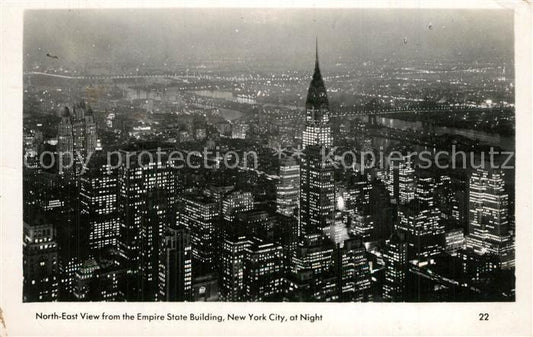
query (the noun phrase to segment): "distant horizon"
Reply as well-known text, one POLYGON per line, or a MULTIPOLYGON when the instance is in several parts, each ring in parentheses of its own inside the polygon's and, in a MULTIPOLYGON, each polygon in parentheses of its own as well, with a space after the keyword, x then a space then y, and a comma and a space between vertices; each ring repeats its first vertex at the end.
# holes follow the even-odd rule
POLYGON ((101 66, 131 66, 136 64, 151 67, 165 66, 170 67, 198 64, 212 60, 248 60, 244 63, 229 62, 221 67, 251 67, 255 64, 270 68, 308 69, 314 60, 315 38, 318 37, 321 66, 326 72, 340 62, 348 64, 370 60, 395 62, 409 60, 454 60, 468 62, 479 60, 499 61, 503 64, 512 63, 514 54, 513 13, 507 10, 352 9, 177 9, 27 10, 24 16, 24 64, 26 69, 35 65, 72 67, 101 66))

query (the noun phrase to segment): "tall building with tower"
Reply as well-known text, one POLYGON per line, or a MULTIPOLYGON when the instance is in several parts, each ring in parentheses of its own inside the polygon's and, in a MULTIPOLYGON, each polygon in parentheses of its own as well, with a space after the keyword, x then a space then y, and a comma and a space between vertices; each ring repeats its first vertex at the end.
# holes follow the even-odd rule
POLYGON ((335 193, 334 178, 334 164, 323 159, 323 154, 332 144, 332 140, 329 116, 329 105, 326 90, 319 66, 317 50, 313 77, 309 87, 306 103, 306 125, 303 135, 304 154, 300 168, 300 234, 329 230, 334 224, 335 193))
POLYGON ((58 127, 58 139, 57 148, 60 174, 74 173, 78 175, 82 172, 83 164, 86 158, 97 149, 97 140, 96 125, 92 109, 83 100, 79 103, 72 106, 72 111, 66 106, 61 113, 61 120, 58 127))
POLYGON ((333 142, 330 121, 329 104, 325 85, 320 71, 318 55, 318 42, 316 46, 315 64, 314 73, 308 91, 306 102, 306 116, 305 120, 306 124, 303 134, 303 147, 305 148, 310 145, 319 145, 327 147, 331 146, 333 142))

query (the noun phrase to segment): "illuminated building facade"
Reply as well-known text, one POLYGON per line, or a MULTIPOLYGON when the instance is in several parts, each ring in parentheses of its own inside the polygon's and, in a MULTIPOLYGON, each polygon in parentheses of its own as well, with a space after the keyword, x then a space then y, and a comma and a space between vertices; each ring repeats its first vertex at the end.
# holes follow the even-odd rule
POLYGON ((398 171, 398 184, 399 204, 406 204, 415 198, 415 187, 416 189, 415 173, 413 168, 411 159, 409 156, 405 156, 402 161, 399 162, 398 171))
POLYGON ((318 48, 316 52, 315 68, 312 80, 309 87, 306 103, 306 126, 303 134, 304 156, 301 162, 300 173, 300 233, 311 233, 330 229, 334 224, 335 190, 334 183, 334 167, 332 163, 322 158, 326 149, 332 145, 332 140, 329 119, 329 106, 326 89, 320 71, 318 60, 318 48))
POLYGON ((366 251, 361 237, 351 237, 337 244, 336 251, 336 268, 339 296, 340 301, 360 302, 371 300, 370 289, 371 285, 370 276, 370 272, 368 262, 365 256, 366 251))
POLYGON ((440 218, 440 213, 434 205, 433 197, 435 185, 432 178, 420 178, 416 187, 416 198, 407 204, 401 206, 398 212, 400 220, 396 229, 406 235, 406 240, 409 244, 409 258, 418 260, 420 262, 430 262, 432 256, 438 255, 444 251, 444 238, 445 228, 440 218))
POLYGON ((334 168, 333 163, 323 162, 321 155, 321 147, 313 145, 307 147, 304 151, 305 156, 302 160, 300 173, 301 177, 300 198, 300 232, 308 234, 328 230, 334 225, 335 193, 334 168))
POLYGON ((86 301, 89 299, 94 299, 100 296, 97 291, 96 280, 97 279, 96 274, 100 268, 98 264, 94 258, 89 258, 82 263, 80 267, 76 271, 75 276, 74 296, 77 301, 86 301))
POLYGON ((24 302, 43 302, 56 301, 58 298, 59 281, 58 276, 58 249, 56 239, 55 227, 49 222, 45 218, 42 214, 35 214, 30 222, 24 222, 23 233, 23 284, 24 302))
POLYGON ((180 209, 179 214, 179 224, 189 230, 191 234, 192 248, 193 261, 202 263, 209 271, 215 269, 215 249, 217 242, 216 232, 218 226, 220 213, 219 212, 218 204, 212 199, 203 195, 191 194, 186 194, 183 199, 183 204, 180 209))
POLYGON ((465 248, 465 236, 462 228, 458 228, 454 229, 446 230, 445 237, 445 250, 448 254, 452 255, 456 255, 457 251, 465 248))
POLYGON ((279 300, 283 294, 283 254, 281 245, 263 241, 257 238, 252 238, 252 244, 244 248, 244 292, 246 301, 258 301, 279 300))
POLYGON ((253 197, 251 192, 234 191, 230 193, 223 198, 222 205, 222 209, 223 219, 227 221, 234 221, 236 214, 252 210, 254 201, 253 197))
POLYGON ((118 179, 119 189, 119 210, 123 216, 119 232, 118 250, 122 258, 129 269, 128 277, 126 281, 127 286, 126 295, 126 300, 157 300, 159 295, 158 281, 159 277, 159 259, 164 249, 164 232, 167 227, 176 223, 176 217, 177 203, 181 189, 179 182, 178 169, 173 167, 169 162, 163 159, 158 162, 150 161, 148 156, 142 156, 140 152, 120 151, 125 164, 129 161, 129 165, 123 164, 119 169, 118 179))
POLYGON ((324 301, 329 302, 339 300, 338 286, 337 288, 338 279, 334 269, 335 257, 335 244, 322 234, 318 233, 313 234, 305 234, 299 242, 291 262, 291 272, 288 278, 287 293, 290 298, 299 301, 324 301))
POLYGON ((222 254, 221 261, 222 267, 221 274, 221 299, 225 301, 229 301, 233 302, 238 301, 244 301, 245 297, 244 280, 244 271, 245 248, 246 248, 252 245, 252 241, 245 236, 239 236, 225 239, 222 244, 222 254))
POLYGON ((514 246, 513 241, 509 233, 508 204, 508 195, 505 189, 505 185, 503 172, 499 171, 476 170, 471 176, 469 186, 469 233, 466 239, 466 247, 480 255, 487 254, 491 254, 497 256, 501 262, 501 267, 505 269, 514 267, 514 246))
POLYGON ((300 184, 300 166, 293 158, 289 157, 282 160, 279 169, 279 181, 276 186, 276 198, 277 212, 289 216, 294 216, 295 212, 298 208, 300 184))
POLYGON ((102 164, 97 164, 87 169, 84 175, 80 176, 80 207, 81 221, 87 222, 88 232, 89 247, 93 253, 105 247, 117 247, 117 241, 119 236, 120 224, 120 215, 118 211, 118 175, 116 169, 111 169, 110 165, 102 164))
POLYGON ((400 233, 394 232, 386 242, 386 245, 383 254, 383 258, 385 265, 385 277, 383 287, 383 299, 387 301, 403 301, 405 295, 407 266, 408 258, 408 244, 404 239, 404 235, 400 233))
POLYGON ((61 120, 58 127, 58 138, 57 149, 59 156, 58 160, 62 162, 60 173, 68 173, 73 172, 77 174, 81 174, 84 159, 96 150, 97 146, 97 142, 96 125, 92 109, 86 105, 84 100, 72 107, 72 111, 66 106, 62 111, 61 120))

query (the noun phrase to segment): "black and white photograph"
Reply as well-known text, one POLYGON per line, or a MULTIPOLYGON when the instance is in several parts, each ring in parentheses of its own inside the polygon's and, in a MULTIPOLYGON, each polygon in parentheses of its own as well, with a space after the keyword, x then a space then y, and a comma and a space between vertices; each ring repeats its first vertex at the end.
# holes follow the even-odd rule
POLYGON ((26 11, 24 25, 24 214, 23 249, 24 301, 416 301, 514 301, 514 128, 513 13, 451 10, 325 10, 177 9, 173 10, 86 10, 26 11))
MULTIPOLYGON (((14 280, 23 292, 14 295, 22 305, 49 303, 30 312, 31 323, 71 320, 139 321, 143 324, 177 324, 170 321, 200 321, 217 324, 264 321, 273 324, 318 324, 329 318, 311 308, 291 315, 272 311, 259 315, 191 309, 192 302, 223 302, 244 310, 249 302, 274 302, 279 309, 290 303, 344 303, 342 308, 376 309, 371 303, 392 304, 393 309, 408 304, 456 303, 513 305, 532 294, 516 288, 519 275, 530 278, 531 264, 517 263, 517 240, 532 223, 517 216, 517 195, 532 184, 519 182, 517 130, 522 112, 515 108, 518 76, 515 12, 511 7, 484 9, 452 8, 204 7, 132 8, 57 8, 23 9, 20 111, 14 112, 22 129, 13 131, 22 203, 20 220, 2 226, 16 227, 22 237, 1 239, 15 242, 21 258, 1 257, 19 271, 14 280), (106 310, 107 302, 175 302, 173 312, 131 311, 106 310), (88 302, 100 302, 90 314, 75 307, 88 302), (71 310, 53 309, 62 302, 69 303, 71 310)), ((469 319, 480 322, 498 319, 491 311, 476 310, 469 319)))

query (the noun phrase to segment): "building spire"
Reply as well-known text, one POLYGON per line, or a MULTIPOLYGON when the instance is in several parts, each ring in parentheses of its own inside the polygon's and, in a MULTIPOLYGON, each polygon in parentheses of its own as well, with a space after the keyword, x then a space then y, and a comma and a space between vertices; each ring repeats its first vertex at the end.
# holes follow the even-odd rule
POLYGON ((318 38, 316 35, 315 47, 316 51, 315 49, 315 71, 319 71, 319 65, 318 48, 318 38))
MULTIPOLYGON (((308 92, 306 103, 307 109, 311 109, 315 110, 322 109, 328 109, 328 102, 326 90, 325 86, 320 70, 319 66, 318 47, 318 37, 316 37, 315 46, 315 67, 311 82, 309 87, 308 92)), ((322 117, 316 115, 314 119, 319 119, 322 117)))

